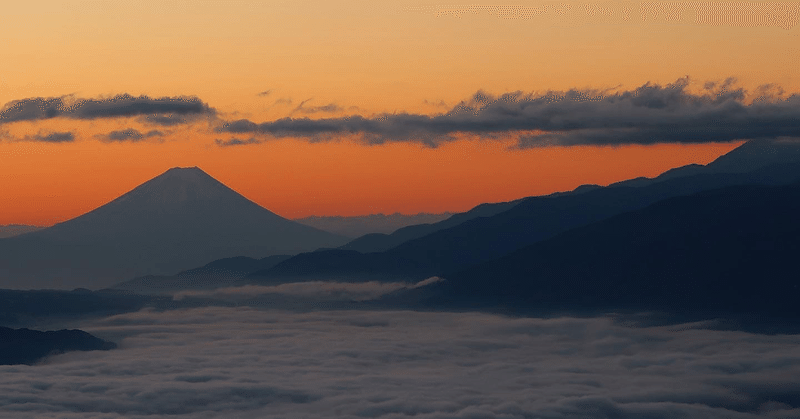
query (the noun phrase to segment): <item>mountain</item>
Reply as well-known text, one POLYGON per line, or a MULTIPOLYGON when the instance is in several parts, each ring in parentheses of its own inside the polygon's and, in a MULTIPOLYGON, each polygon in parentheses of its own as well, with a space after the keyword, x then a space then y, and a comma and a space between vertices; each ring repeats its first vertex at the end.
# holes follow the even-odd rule
POLYGON ((721 156, 707 165, 708 169, 717 173, 741 173, 751 171, 763 167, 776 164, 788 163, 800 161, 800 144, 798 140, 788 139, 781 140, 751 140, 743 144, 726 154, 721 156))
POLYGON ((787 317, 800 315, 797 255, 800 247, 800 182, 785 186, 735 186, 665 200, 640 210, 621 214, 587 226, 574 229, 518 250, 501 258, 446 275, 447 280, 438 286, 438 296, 427 302, 439 308, 443 305, 498 306, 524 311, 544 308, 588 308, 681 311, 703 311, 709 313, 757 313, 787 317))
MULTIPOLYGON (((745 173, 767 166, 800 161, 800 145, 797 141, 787 140, 750 140, 707 165, 692 164, 671 169, 654 178, 639 177, 610 184, 608 187, 641 187, 667 180, 703 174, 720 173, 745 173)), ((453 227, 466 221, 480 217, 489 217, 509 209, 526 198, 503 203, 482 204, 464 213, 458 213, 441 222, 409 226, 398 230, 391 234, 367 234, 339 247, 344 250, 354 250, 362 253, 383 252, 410 240, 416 239, 438 231, 453 227)), ((603 187, 596 185, 581 185, 572 191, 549 194, 550 197, 582 193, 603 187)))
POLYGON ((69 291, 61 290, 37 290, 31 291, 0 289, 0 325, 10 327, 23 327, 48 323, 52 320, 63 320, 68 319, 72 321, 79 318, 96 317, 104 317, 127 312, 137 311, 148 305, 153 304, 153 298, 122 291, 92 291, 85 289, 77 289, 69 291))
POLYGON ((438 222, 413 225, 401 228, 390 234, 374 233, 365 235, 349 242, 339 248, 342 250, 356 251, 361 253, 382 252, 390 249, 410 240, 422 237, 440 230, 452 227, 474 218, 491 216, 510 209, 523 200, 516 200, 508 202, 481 204, 466 212, 454 214, 448 218, 438 222))
POLYGON ((26 329, 15 329, 0 327, 0 365, 26 364, 31 365, 49 355, 72 351, 110 350, 116 348, 116 344, 105 341, 81 330, 64 330, 44 332, 26 329))
POLYGON ((4 238, 16 236, 27 233, 40 230, 44 227, 28 225, 23 225, 13 224, 11 225, 0 225, 0 238, 4 238))
POLYGON ((676 176, 674 171, 666 176, 666 180, 656 181, 649 179, 632 183, 641 186, 626 186, 622 183, 603 188, 586 188, 581 192, 528 198, 493 216, 474 218, 452 227, 439 230, 419 238, 407 241, 384 252, 363 254, 333 250, 298 255, 267 270, 251 274, 250 278, 257 283, 272 283, 324 277, 340 280, 370 280, 422 279, 458 270, 474 264, 495 259, 522 247, 547 239, 567 230, 596 222, 614 215, 643 208, 664 199, 732 185, 781 185, 800 180, 800 162, 771 165, 748 173, 719 173, 714 169, 695 174, 698 168, 690 167, 682 169, 688 176, 676 176))
POLYGON ((103 288, 137 276, 169 274, 201 265, 220 258, 239 256, 259 258, 270 255, 298 253, 324 247, 336 247, 347 241, 343 237, 302 225, 280 217, 237 193, 196 167, 171 169, 97 209, 73 219, 36 232, 0 240, 0 288, 103 288))
POLYGON ((258 259, 241 256, 217 260, 198 268, 188 269, 172 276, 156 275, 150 275, 132 279, 113 286, 112 289, 131 291, 140 294, 163 294, 182 290, 199 289, 213 289, 230 286, 234 286, 249 273, 270 268, 283 261, 289 259, 290 255, 276 255, 258 259))
POLYGON ((449 218, 453 213, 446 212, 439 214, 422 213, 411 215, 406 215, 399 213, 387 215, 381 213, 362 216, 312 216, 293 220, 299 223, 336 234, 353 238, 375 233, 388 234, 398 229, 412 225, 435 223, 449 218))

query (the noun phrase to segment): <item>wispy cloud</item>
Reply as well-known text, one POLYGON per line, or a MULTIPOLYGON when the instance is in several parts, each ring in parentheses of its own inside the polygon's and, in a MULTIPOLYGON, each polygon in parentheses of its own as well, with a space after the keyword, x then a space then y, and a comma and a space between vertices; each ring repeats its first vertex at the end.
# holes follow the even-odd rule
POLYGON ((26 135, 22 137, 16 137, 12 135, 6 130, 0 130, 0 140, 7 140, 16 142, 20 141, 29 142, 58 143, 67 143, 74 142, 76 137, 74 133, 70 131, 59 132, 43 131, 39 131, 38 133, 31 135, 26 135))
POLYGON ((41 133, 31 136, 26 136, 25 139, 27 141, 34 141, 54 143, 72 142, 75 140, 75 136, 73 132, 57 132, 41 133))
POLYGON ((127 129, 111 131, 110 133, 98 136, 101 141, 108 142, 139 142, 152 137, 159 137, 164 135, 163 131, 156 130, 151 130, 145 133, 143 133, 133 128, 127 128, 127 129))
POLYGON ((301 102, 292 112, 298 112, 306 114, 323 113, 336 113, 344 111, 344 108, 334 103, 330 103, 325 105, 317 106, 306 106, 304 105, 314 99, 308 99, 301 102))
POLYGON ((144 124, 167 126, 173 126, 186 124, 193 121, 203 114, 154 114, 140 117, 139 121, 144 124))
POLYGON ((304 138, 314 141, 324 141, 355 135, 368 145, 396 141, 417 142, 432 146, 458 138, 458 134, 480 135, 484 138, 507 138, 512 135, 519 139, 518 146, 523 148, 550 145, 603 145, 726 142, 748 139, 800 137, 800 95, 783 97, 782 92, 770 86, 763 86, 750 94, 731 79, 721 83, 706 83, 699 92, 690 91, 690 79, 682 78, 671 84, 661 85, 648 83, 632 90, 619 91, 574 89, 569 91, 538 94, 515 92, 497 96, 481 91, 444 114, 432 116, 408 113, 385 114, 369 117, 356 115, 333 118, 286 118, 260 123, 244 119, 224 122, 217 130, 221 132, 255 134, 279 138, 288 137, 304 138))
POLYGON ((39 97, 16 100, 5 104, 0 111, 0 124, 21 121, 32 121, 56 118, 89 119, 123 117, 150 115, 215 115, 215 110, 196 97, 169 97, 151 98, 147 96, 133 96, 126 93, 108 98, 90 99, 75 98, 71 96, 51 97, 47 98, 39 97))
POLYGON ((233 138, 227 139, 229 140, 217 139, 215 140, 215 144, 221 147, 225 147, 246 145, 259 144, 263 142, 263 139, 258 139, 254 137, 251 137, 246 139, 233 138))

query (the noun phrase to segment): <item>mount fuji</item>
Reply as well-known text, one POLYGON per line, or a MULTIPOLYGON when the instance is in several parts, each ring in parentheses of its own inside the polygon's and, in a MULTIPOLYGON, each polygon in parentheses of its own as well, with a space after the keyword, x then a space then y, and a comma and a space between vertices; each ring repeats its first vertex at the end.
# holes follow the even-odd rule
POLYGON ((0 240, 0 288, 40 289, 102 288, 137 276, 171 274, 225 257, 246 256, 257 258, 279 254, 292 254, 345 244, 346 238, 285 219, 256 204, 218 181, 197 167, 171 169, 101 207, 75 218, 42 230, 0 240))

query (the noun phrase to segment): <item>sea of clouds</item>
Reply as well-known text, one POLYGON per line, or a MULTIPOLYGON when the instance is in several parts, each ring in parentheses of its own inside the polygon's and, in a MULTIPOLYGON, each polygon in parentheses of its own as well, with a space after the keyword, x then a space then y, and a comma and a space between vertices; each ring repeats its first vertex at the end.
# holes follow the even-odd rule
POLYGON ((149 310, 92 320, 73 325, 120 344, 118 349, 105 352, 76 352, 53 356, 36 366, 0 366, 0 417, 73 418, 159 417, 226 418, 618 418, 800 418, 800 336, 750 334, 745 332, 709 330, 698 324, 631 328, 609 317, 583 318, 511 318, 492 314, 353 310, 297 312, 236 307, 204 307, 160 312, 149 310))

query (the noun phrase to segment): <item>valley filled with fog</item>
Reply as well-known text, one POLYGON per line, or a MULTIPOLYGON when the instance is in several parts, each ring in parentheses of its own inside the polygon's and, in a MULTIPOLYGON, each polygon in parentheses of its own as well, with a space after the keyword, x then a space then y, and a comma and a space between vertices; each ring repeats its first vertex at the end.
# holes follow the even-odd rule
POLYGON ((401 311, 324 310, 316 311, 259 310, 249 307, 203 307, 162 311, 150 309, 70 324, 120 345, 115 351, 73 352, 47 358, 37 365, 0 366, 0 416, 56 418, 172 417, 389 418, 672 418, 695 417, 711 418, 800 417, 800 357, 795 350, 800 341, 797 335, 764 335, 714 329, 714 321, 643 328, 612 316, 593 317, 513 318, 493 314, 401 311))

